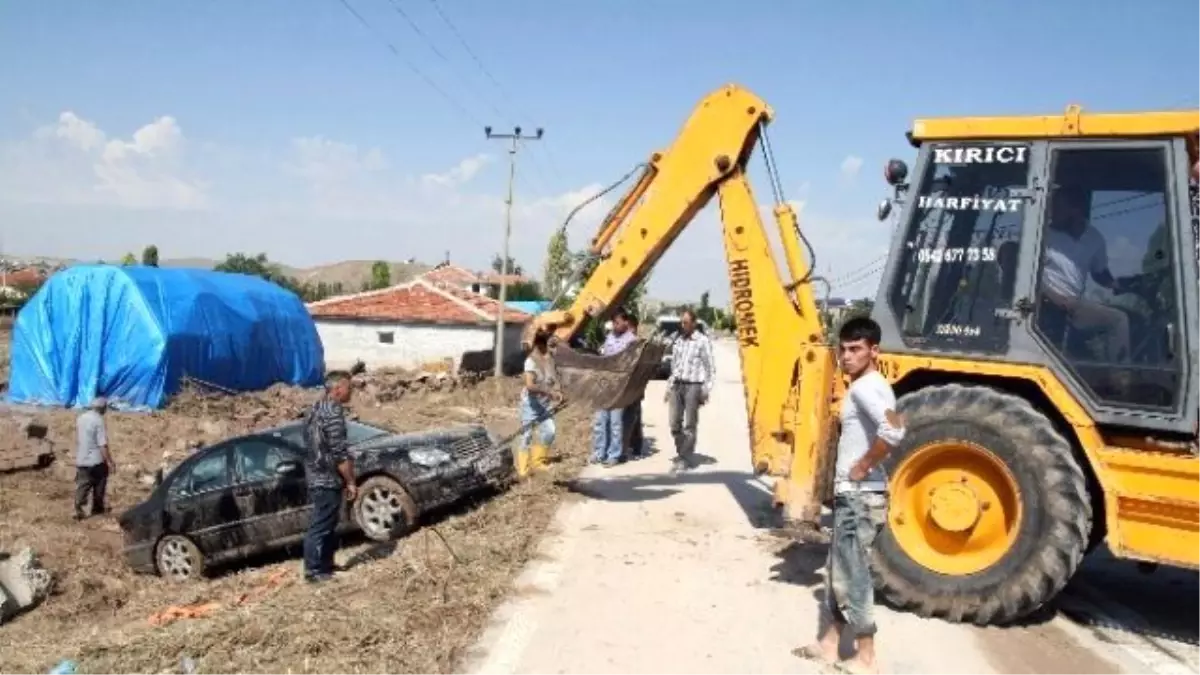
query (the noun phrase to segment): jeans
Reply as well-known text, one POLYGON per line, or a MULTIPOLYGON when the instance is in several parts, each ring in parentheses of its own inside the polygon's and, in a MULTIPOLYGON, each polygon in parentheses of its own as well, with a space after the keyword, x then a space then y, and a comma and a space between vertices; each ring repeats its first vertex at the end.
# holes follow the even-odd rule
POLYGON ((74 502, 75 513, 80 516, 84 516, 84 508, 88 502, 89 492, 91 499, 91 514, 96 515, 105 512, 106 491, 109 469, 107 464, 103 463, 97 465, 85 467, 81 466, 77 467, 75 482, 76 486, 74 502))
POLYGON ((341 489, 318 487, 310 487, 309 492, 309 500, 312 508, 309 526, 305 534, 303 543, 304 571, 306 577, 317 575, 331 575, 334 570, 334 556, 339 542, 336 531, 341 511, 343 493, 341 489))
POLYGON ((622 431, 622 409, 598 411, 595 415, 593 425, 593 445, 591 457, 592 461, 603 461, 614 462, 619 461, 622 453, 624 437, 622 431))
POLYGON ((825 598, 826 606, 835 620, 845 624, 855 637, 875 635, 876 629, 873 614, 874 590, 870 566, 872 548, 876 537, 886 522, 887 506, 887 494, 875 492, 862 492, 835 495, 833 509, 833 531, 826 568, 825 598))
POLYGON ((700 400, 703 395, 703 387, 700 383, 683 382, 674 384, 669 393, 669 423, 678 458, 690 462, 695 451, 696 437, 700 400))
POLYGON ((526 428, 522 433, 522 449, 528 449, 534 442, 547 448, 552 445, 556 435, 556 426, 553 417, 548 416, 548 410, 542 402, 528 396, 521 396, 520 415, 522 426, 526 428), (541 422, 531 424, 540 417, 546 417, 541 422))
POLYGON ((632 457, 637 457, 644 454, 644 438, 642 424, 642 402, 640 399, 631 404, 622 411, 622 423, 624 435, 627 440, 628 453, 632 457))

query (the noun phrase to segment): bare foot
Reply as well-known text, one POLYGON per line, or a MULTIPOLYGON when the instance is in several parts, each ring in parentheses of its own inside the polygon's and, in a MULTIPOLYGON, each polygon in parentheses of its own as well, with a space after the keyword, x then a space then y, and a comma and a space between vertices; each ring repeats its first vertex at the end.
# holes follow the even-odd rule
POLYGON ((815 661, 827 665, 837 664, 838 654, 836 646, 830 649, 820 643, 814 643, 793 649, 791 653, 798 658, 806 660, 815 661))
POLYGON ((873 675, 879 673, 878 662, 867 663, 856 657, 843 661, 838 662, 834 665, 839 672, 855 675, 873 675))

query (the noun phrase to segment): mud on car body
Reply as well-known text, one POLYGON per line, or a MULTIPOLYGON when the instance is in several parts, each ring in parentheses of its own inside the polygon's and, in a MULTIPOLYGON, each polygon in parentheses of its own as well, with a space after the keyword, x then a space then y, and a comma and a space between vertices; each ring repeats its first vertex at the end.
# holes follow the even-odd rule
MULTIPOLYGON (((301 421, 227 439, 198 450, 165 475, 147 498, 118 517, 124 535, 126 560, 136 571, 180 579, 200 577, 207 567, 301 542, 308 524, 309 508, 303 465, 305 451, 301 421)), ((377 542, 402 537, 414 529, 423 514, 507 481, 513 473, 512 455, 482 426, 476 425, 402 434, 356 421, 347 423, 359 494, 354 503, 344 505, 338 533, 359 531, 377 542)))

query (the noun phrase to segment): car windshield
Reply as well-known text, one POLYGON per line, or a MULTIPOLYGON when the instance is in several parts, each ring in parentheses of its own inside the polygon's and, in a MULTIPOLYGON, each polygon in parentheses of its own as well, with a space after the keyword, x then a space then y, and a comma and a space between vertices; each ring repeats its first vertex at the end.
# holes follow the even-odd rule
MULTIPOLYGON (((369 440, 391 434, 388 430, 353 420, 347 420, 348 444, 353 445, 369 440)), ((306 447, 303 424, 296 424, 277 431, 274 433, 289 443, 302 448, 306 447)))
POLYGON ((356 421, 347 422, 348 442, 353 445, 371 439, 390 434, 387 430, 356 421))

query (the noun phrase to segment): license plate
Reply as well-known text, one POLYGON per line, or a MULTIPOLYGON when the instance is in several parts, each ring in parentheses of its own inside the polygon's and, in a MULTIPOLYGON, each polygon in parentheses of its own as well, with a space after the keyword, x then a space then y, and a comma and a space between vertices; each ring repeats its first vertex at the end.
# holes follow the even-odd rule
POLYGON ((502 459, 498 453, 494 453, 483 457, 476 462, 476 469, 481 473, 491 473, 499 469, 502 465, 502 459))

